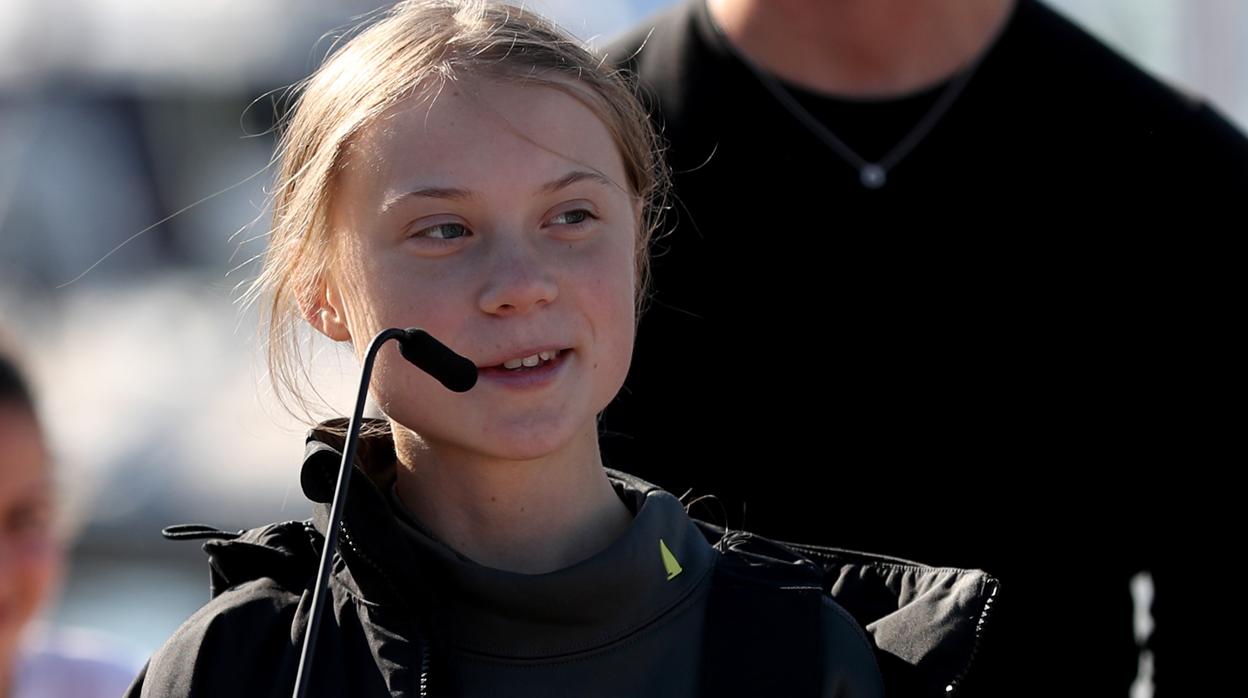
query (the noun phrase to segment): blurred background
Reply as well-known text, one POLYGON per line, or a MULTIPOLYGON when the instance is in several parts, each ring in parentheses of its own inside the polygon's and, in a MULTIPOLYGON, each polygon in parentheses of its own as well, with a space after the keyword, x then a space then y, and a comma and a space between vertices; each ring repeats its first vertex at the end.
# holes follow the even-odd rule
MULTIPOLYGON (((269 95, 308 74, 333 43, 325 34, 386 3, 357 0, 0 0, 0 324, 22 341, 56 455, 75 535, 68 582, 52 620, 113 633, 139 658, 158 645, 208 597, 206 560, 195 543, 164 542, 158 530, 169 523, 200 522, 235 529, 310 515, 297 481, 305 427, 276 407, 266 380, 256 314, 239 307, 240 287, 253 279, 267 232, 266 190, 275 109, 269 95)), ((1243 129, 1248 130, 1248 8, 1246 0, 1048 0, 1054 6, 1156 75, 1210 100, 1243 129)), ((526 2, 598 45, 666 4, 668 0, 526 2)), ((325 345, 316 360, 317 385, 333 410, 348 411, 357 369, 351 356, 325 345)))

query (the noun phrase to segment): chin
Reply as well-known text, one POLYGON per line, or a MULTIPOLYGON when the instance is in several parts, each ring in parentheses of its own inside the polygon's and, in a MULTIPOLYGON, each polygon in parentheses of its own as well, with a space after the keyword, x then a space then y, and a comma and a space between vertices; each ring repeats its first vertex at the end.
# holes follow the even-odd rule
POLYGON ((510 460, 530 460, 543 458, 562 452, 587 448, 585 440, 590 439, 596 444, 597 433, 595 420, 591 419, 588 424, 575 425, 568 423, 552 423, 542 420, 532 423, 514 423, 501 426, 496 425, 481 437, 477 444, 477 449, 492 456, 510 460))
POLYGON ((544 458, 575 447, 574 438, 568 434, 555 435, 547 434, 537 438, 530 434, 528 435, 514 435, 510 438, 499 436, 484 439, 480 451, 496 458, 515 461, 526 461, 544 458))
POLYGON ((565 407, 544 409, 526 416, 517 414, 501 415, 480 415, 455 425, 439 425, 450 428, 423 429, 408 425, 401 414, 389 414, 391 420, 414 436, 428 447, 437 450, 441 447, 501 460, 522 461, 539 459, 570 450, 585 450, 597 447, 597 421, 594 415, 575 421, 569 418, 570 412, 581 412, 565 407))

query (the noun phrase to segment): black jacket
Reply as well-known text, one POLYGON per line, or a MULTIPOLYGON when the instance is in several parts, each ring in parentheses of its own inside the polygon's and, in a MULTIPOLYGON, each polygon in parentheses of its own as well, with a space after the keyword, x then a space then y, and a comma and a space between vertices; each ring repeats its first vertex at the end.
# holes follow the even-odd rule
MULTIPOLYGON (((586 562, 546 575, 515 575, 479 566, 433 539, 387 496, 393 481, 393 449, 387 438, 363 442, 334 565, 324 623, 317 641, 312 696, 507 695, 793 695, 861 697, 888 695, 943 695, 962 680, 972 661, 996 592, 996 581, 981 572, 931 568, 899 560, 819 548, 783 544, 689 519, 674 496, 624 473, 607 471, 617 492, 636 517, 623 538, 586 562), (681 568, 663 578, 655 537, 660 537, 681 568)), ((129 696, 284 696, 292 690, 338 461, 337 439, 324 431, 312 431, 302 474, 305 493, 317 503, 312 521, 280 523, 232 534, 201 527, 175 527, 166 534, 175 538, 208 537, 213 598, 156 651, 129 696)))

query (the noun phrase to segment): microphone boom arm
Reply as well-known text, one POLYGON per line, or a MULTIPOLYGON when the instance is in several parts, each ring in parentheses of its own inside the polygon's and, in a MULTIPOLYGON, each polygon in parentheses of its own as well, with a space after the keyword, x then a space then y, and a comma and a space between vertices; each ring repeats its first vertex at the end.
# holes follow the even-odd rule
POLYGON ((311 657, 323 610, 324 602, 323 594, 328 595, 327 580, 332 559, 336 546, 338 530, 346 500, 362 416, 375 358, 380 349, 387 341, 404 336, 404 330, 392 328, 379 333, 371 342, 365 354, 355 406, 349 425, 321 557, 317 579, 315 584, 310 618, 305 634, 293 696, 297 698, 305 698, 310 678, 311 657))

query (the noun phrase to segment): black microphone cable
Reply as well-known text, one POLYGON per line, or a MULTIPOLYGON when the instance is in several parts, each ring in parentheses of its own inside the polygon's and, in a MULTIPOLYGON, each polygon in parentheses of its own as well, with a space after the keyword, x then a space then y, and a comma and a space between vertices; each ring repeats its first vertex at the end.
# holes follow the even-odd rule
POLYGON ((311 659, 322 615, 331 561, 336 547, 338 530, 345 505, 364 407, 376 355, 384 344, 391 339, 398 339, 401 356, 435 378, 453 392, 465 392, 474 386, 478 377, 477 368, 473 362, 457 354, 423 330, 416 328, 401 329, 391 328, 381 332, 372 340, 365 354, 356 404, 350 420, 318 572, 313 595, 310 619, 306 631, 293 694, 294 698, 304 698, 307 692, 311 673, 311 659))

